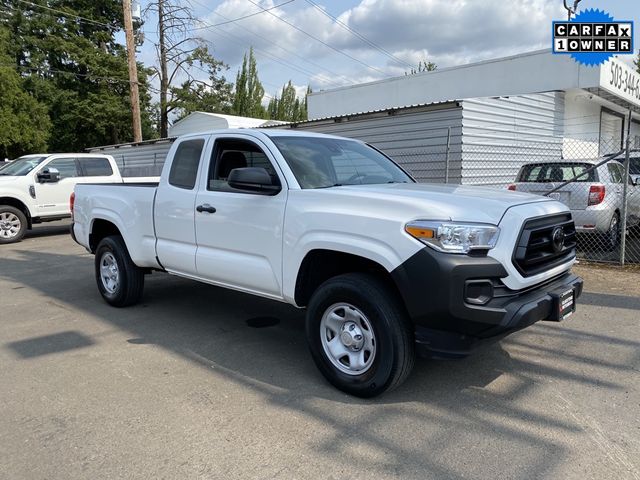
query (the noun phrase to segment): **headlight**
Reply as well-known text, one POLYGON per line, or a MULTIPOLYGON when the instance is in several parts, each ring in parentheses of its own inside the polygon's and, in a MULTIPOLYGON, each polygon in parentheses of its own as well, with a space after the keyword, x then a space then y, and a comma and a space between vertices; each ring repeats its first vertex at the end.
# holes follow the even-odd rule
POLYGON ((405 227, 405 231, 410 235, 436 250, 443 252, 465 254, 473 250, 487 250, 493 248, 496 244, 499 234, 499 228, 493 225, 483 224, 443 222, 435 221, 415 221, 408 223, 405 227))

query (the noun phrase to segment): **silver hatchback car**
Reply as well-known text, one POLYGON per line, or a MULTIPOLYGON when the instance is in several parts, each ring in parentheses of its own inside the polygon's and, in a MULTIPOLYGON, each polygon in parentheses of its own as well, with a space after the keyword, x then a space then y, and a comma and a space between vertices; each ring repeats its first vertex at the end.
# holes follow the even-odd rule
MULTIPOLYGON (((601 159, 587 159, 583 160, 546 160, 527 164, 521 167, 515 182, 507 187, 508 189, 548 196, 559 200, 570 208, 575 223, 576 231, 583 234, 596 234, 606 241, 607 247, 616 248, 620 239, 620 223, 623 200, 623 189, 624 167, 619 161, 612 160, 594 169, 588 170, 603 160, 601 159), (579 178, 552 193, 548 193, 575 177, 579 178)), ((631 229, 640 227, 640 188, 636 186, 636 181, 629 176, 628 181, 627 226, 631 229)))

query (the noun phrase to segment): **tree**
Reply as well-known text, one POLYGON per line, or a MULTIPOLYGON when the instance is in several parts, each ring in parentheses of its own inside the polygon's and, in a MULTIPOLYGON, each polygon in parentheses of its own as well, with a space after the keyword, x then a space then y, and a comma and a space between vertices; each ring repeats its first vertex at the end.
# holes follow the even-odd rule
MULTIPOLYGON (((27 3, 17 0, 0 0, 2 26, 8 33, 9 54, 15 69, 22 77, 25 91, 46 107, 52 123, 48 149, 55 151, 75 151, 99 144, 120 143, 132 138, 126 54, 123 46, 115 40, 115 35, 122 27, 123 14, 121 0, 66 0, 52 3, 49 9, 34 3, 27 3)), ((146 115, 143 119, 143 134, 148 137, 152 132, 151 121, 148 115, 150 104, 145 69, 140 71, 141 108, 146 115)))
POLYGON ((237 73, 233 103, 233 112, 237 115, 258 118, 265 118, 267 113, 262 104, 262 100, 264 96, 264 89, 258 77, 257 66, 252 47, 248 55, 244 55, 241 69, 237 73))
POLYGON ((188 66, 199 64, 208 74, 208 80, 201 80, 194 78, 188 78, 178 87, 170 87, 171 99, 168 109, 175 110, 177 120, 195 111, 200 111, 224 113, 231 113, 232 103, 232 91, 233 85, 227 81, 225 77, 220 74, 229 67, 214 59, 206 48, 200 48, 189 55, 188 66))
POLYGON ((270 119, 295 122, 307 120, 307 97, 311 92, 311 88, 307 87, 305 97, 302 101, 297 97, 296 90, 290 80, 283 88, 279 97, 277 95, 271 99, 268 105, 267 110, 270 119))
POLYGON ((640 49, 638 52, 638 57, 634 62, 635 65, 638 72, 639 74, 640 72, 640 49))
POLYGON ((215 59, 208 49, 207 42, 192 33, 198 20, 194 17, 190 3, 177 0, 151 0, 144 13, 152 12, 157 16, 158 28, 158 40, 155 44, 159 66, 152 68, 160 83, 159 122, 160 137, 168 136, 168 127, 173 113, 180 117, 197 109, 228 112, 232 86, 220 73, 228 67, 215 59))
POLYGON ((0 32, 0 90, 2 94, 0 98, 0 148, 2 157, 14 158, 27 153, 46 150, 47 141, 50 134, 51 124, 46 107, 24 90, 23 80, 15 68, 9 66, 13 60, 7 53, 7 46, 8 32, 2 28, 0 32))
POLYGON ((429 61, 429 62, 425 60, 426 61, 420 61, 418 65, 417 70, 413 68, 409 72, 405 72, 405 75, 411 75, 422 72, 427 72, 434 71, 437 69, 437 65, 434 63, 429 61))

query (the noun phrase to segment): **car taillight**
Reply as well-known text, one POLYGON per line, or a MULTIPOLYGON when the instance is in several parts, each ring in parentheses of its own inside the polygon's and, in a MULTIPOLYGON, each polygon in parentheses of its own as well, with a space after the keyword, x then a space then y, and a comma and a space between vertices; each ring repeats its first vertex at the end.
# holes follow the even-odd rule
POLYGON ((588 201, 588 206, 597 205, 601 203, 604 199, 605 195, 605 185, 591 185, 589 190, 588 201))
POLYGON ((512 184, 508 185, 507 189, 511 191, 516 191, 517 187, 516 189, 516 184, 512 184))
POLYGON ((72 192, 69 201, 70 210, 71 214, 71 218, 73 219, 73 214, 75 199, 75 192, 72 192))

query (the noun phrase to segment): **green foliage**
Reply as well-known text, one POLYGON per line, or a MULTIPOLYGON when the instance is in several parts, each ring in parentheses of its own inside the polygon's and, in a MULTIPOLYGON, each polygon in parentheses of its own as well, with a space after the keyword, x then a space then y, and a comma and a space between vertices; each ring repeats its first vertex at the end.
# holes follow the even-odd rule
POLYGON ((0 153, 3 157, 14 158, 27 153, 46 150, 47 143, 50 133, 51 124, 46 107, 24 90, 23 80, 17 71, 11 66, 11 57, 6 53, 8 49, 8 32, 2 28, 0 32, 0 90, 2 94, 0 98, 0 153))
POLYGON ((424 61, 420 61, 418 65, 417 69, 413 68, 409 72, 405 72, 405 75, 411 75, 422 72, 427 72, 434 71, 438 68, 436 64, 432 62, 427 62, 426 60, 424 61))
POLYGON ((640 72, 640 49, 638 53, 638 57, 634 62, 634 63, 639 74, 640 72))
POLYGON ((234 114, 242 116, 258 118, 266 118, 267 112, 261 103, 264 96, 264 89, 258 77, 257 66, 252 47, 248 56, 244 54, 243 63, 241 69, 238 73, 236 79, 235 90, 232 108, 234 114))
POLYGON ((217 113, 231 113, 233 99, 232 90, 233 86, 221 73, 228 68, 224 63, 215 59, 205 47, 198 47, 188 56, 186 64, 190 67, 196 65, 208 72, 208 80, 205 81, 190 77, 178 87, 171 87, 171 99, 169 106, 177 115, 178 120, 195 111, 201 111, 217 113))
POLYGON ((276 96, 271 99, 268 106, 267 111, 270 119, 294 122, 307 120, 307 97, 311 92, 311 88, 307 86, 307 91, 304 100, 301 100, 297 97, 295 88, 290 80, 282 89, 280 96, 276 96))
MULTIPOLYGON (((115 41, 115 33, 121 29, 123 15, 121 0, 52 0, 45 4, 58 12, 14 0, 0 0, 2 28, 8 33, 8 53, 14 70, 22 76, 24 91, 46 107, 51 121, 51 133, 48 145, 49 151, 77 151, 95 145, 130 141, 132 137, 131 114, 129 99, 129 84, 125 48, 115 41), (93 21, 82 20, 79 16, 93 21)), ((141 67, 139 73, 143 134, 147 139, 155 133, 152 127, 150 99, 147 81, 147 71, 141 67)))

